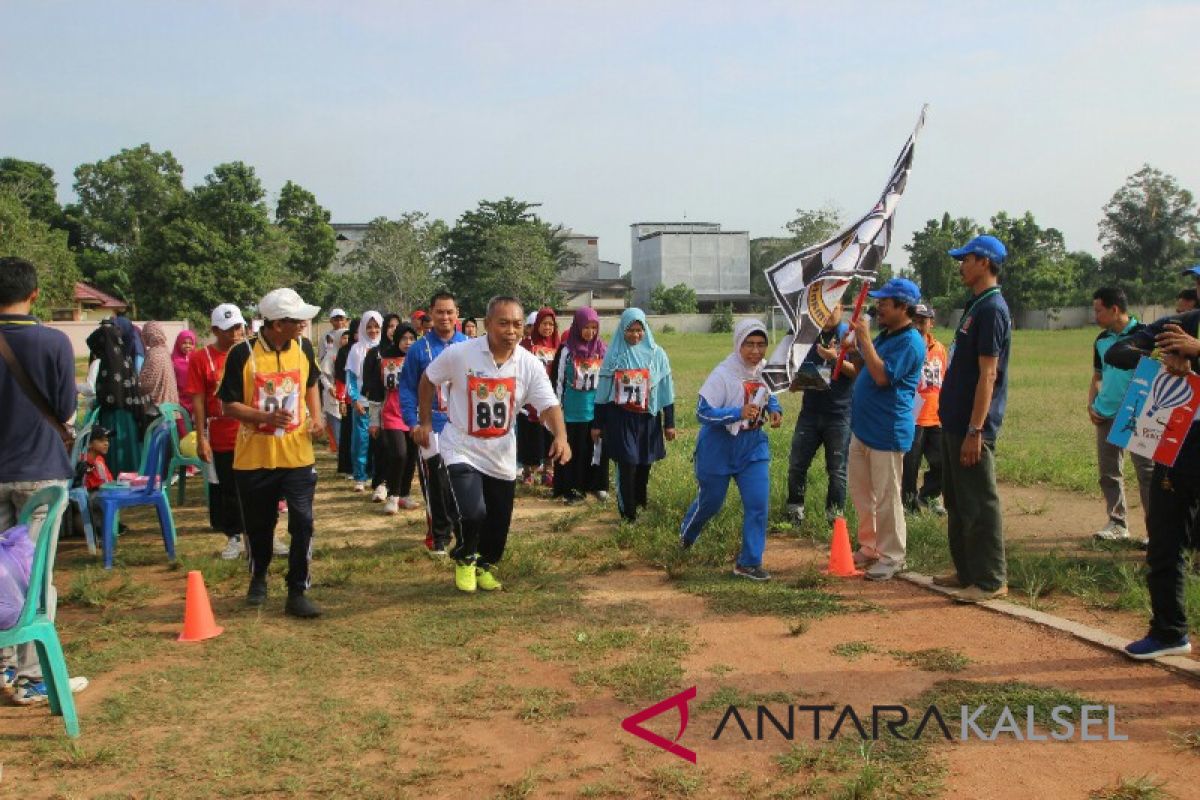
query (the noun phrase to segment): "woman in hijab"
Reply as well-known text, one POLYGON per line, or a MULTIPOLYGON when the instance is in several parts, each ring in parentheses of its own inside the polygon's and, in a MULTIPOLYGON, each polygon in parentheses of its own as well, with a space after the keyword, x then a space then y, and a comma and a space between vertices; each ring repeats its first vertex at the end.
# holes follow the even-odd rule
POLYGON ((164 330, 158 322, 148 322, 143 327, 142 340, 146 350, 146 357, 139 375, 139 383, 143 394, 148 397, 156 404, 169 403, 179 405, 179 398, 174 369, 164 330))
POLYGON ((112 318, 114 324, 121 334, 124 352, 130 359, 135 375, 141 371, 145 357, 145 348, 139 331, 127 317, 122 315, 118 315, 112 318))
POLYGON ((730 478, 736 480, 743 508, 742 546, 734 570, 735 575, 759 581, 769 580, 770 576, 761 566, 766 537, 769 495, 769 442, 762 425, 769 420, 771 428, 779 428, 783 413, 776 397, 769 392, 760 377, 767 352, 768 338, 765 326, 758 319, 741 320, 735 327, 732 352, 710 374, 701 388, 696 414, 701 426, 697 439, 694 463, 699 492, 684 517, 681 529, 681 544, 686 550, 697 540, 706 523, 722 508, 730 478))
POLYGON ((189 358, 190 353, 195 350, 197 341, 196 335, 190 330, 185 329, 179 333, 175 341, 171 356, 180 403, 190 416, 193 412, 193 406, 191 393, 187 391, 189 358))
POLYGON ((112 319, 105 319, 86 341, 91 357, 99 363, 95 386, 96 400, 99 410, 97 422, 110 432, 110 445, 106 460, 113 473, 136 472, 140 465, 140 428, 145 420, 145 401, 140 390, 132 359, 126 352, 126 347, 120 328, 112 319))
POLYGON ((557 466, 554 472, 554 496, 562 498, 568 504, 583 500, 586 492, 594 492, 600 501, 607 500, 608 479, 608 459, 603 457, 602 449, 592 441, 590 433, 593 419, 597 380, 607 349, 599 334, 599 318, 594 308, 584 307, 576 310, 572 323, 552 365, 552 381, 562 406, 572 458, 567 464, 557 466))
POLYGON ((335 393, 339 401, 341 414, 339 427, 338 473, 353 478, 353 469, 350 444, 352 437, 352 417, 349 407, 349 400, 346 392, 347 372, 346 368, 350 353, 357 342, 359 319, 352 319, 345 332, 345 337, 337 352, 334 363, 335 393))
POLYGON ((351 464, 353 468, 354 492, 364 493, 371 474, 370 469, 369 402, 362 394, 363 365, 367 352, 379 344, 382 330, 382 316, 375 310, 365 312, 359 324, 357 341, 352 347, 346 360, 346 384, 352 419, 350 443, 351 464))
POLYGON ((669 360, 664 350, 656 345, 643 311, 632 307, 623 312, 599 372, 595 400, 595 415, 591 427, 593 441, 603 440, 603 453, 617 463, 618 509, 624 519, 630 522, 636 521, 637 508, 647 506, 647 489, 651 464, 665 457, 664 436, 667 441, 675 440, 674 391, 669 360))
MULTIPOLYGON (((543 469, 550 440, 546 436, 535 409, 531 406, 525 406, 517 420, 517 453, 518 463, 524 466, 523 483, 531 486, 536 472, 542 472, 542 485, 549 486, 553 485, 553 468, 547 464, 543 469)), ((528 335, 520 341, 520 345, 534 354, 542 362, 551 378, 551 368, 560 343, 556 317, 553 308, 545 307, 535 312, 533 324, 528 335)))
POLYGON ((406 323, 401 323, 393 329, 393 335, 368 353, 364 361, 364 392, 370 404, 370 433, 373 439, 382 443, 386 451, 385 461, 385 514, 396 514, 401 508, 410 509, 419 507, 409 497, 416 464, 417 450, 411 439, 408 426, 403 419, 399 402, 399 377, 409 347, 417 340, 416 330, 406 323))

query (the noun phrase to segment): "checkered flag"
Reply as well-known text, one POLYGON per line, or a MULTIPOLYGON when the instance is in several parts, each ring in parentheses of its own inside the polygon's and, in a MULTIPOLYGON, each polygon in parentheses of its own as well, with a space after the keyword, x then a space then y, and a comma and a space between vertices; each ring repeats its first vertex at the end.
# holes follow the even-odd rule
POLYGON ((794 335, 786 337, 775 350, 763 371, 764 380, 773 392, 787 389, 816 338, 852 278, 859 278, 873 283, 891 242, 894 211, 905 188, 912 163, 915 143, 925 121, 926 105, 922 109, 915 127, 896 160, 885 188, 875 206, 859 220, 830 239, 785 257, 765 271, 765 276, 778 305, 788 320, 794 335))

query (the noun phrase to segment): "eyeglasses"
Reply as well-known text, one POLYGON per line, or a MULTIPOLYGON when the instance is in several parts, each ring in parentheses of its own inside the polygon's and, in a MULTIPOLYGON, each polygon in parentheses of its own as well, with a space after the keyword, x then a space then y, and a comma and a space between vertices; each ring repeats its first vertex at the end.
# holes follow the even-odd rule
POLYGON ((744 341, 741 346, 747 348, 765 350, 768 346, 768 342, 748 341, 744 341))

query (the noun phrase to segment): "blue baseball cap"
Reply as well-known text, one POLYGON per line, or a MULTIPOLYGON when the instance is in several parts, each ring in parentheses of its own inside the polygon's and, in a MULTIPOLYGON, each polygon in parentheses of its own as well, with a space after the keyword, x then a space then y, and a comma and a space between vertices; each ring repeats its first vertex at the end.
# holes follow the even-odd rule
POLYGON ((1181 272, 1181 275, 1195 277, 1200 279, 1200 263, 1189 268, 1185 269, 1181 272))
POLYGON ((1006 246, 997 238, 990 235, 980 235, 969 241, 965 246, 949 250, 948 254, 958 260, 962 260, 965 256, 972 254, 990 259, 994 264, 999 265, 1003 263, 1007 255, 1006 246))
POLYGON ((920 299, 920 289, 913 281, 903 278, 895 278, 890 280, 878 289, 867 293, 869 297, 877 299, 888 298, 898 300, 908 305, 915 305, 920 299))

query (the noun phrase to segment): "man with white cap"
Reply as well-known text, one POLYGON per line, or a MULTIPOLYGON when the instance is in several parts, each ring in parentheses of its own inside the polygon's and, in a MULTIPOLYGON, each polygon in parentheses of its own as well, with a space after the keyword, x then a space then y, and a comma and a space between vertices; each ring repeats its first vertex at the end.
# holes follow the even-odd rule
POLYGON ((184 391, 192 396, 197 442, 197 453, 201 460, 212 465, 217 481, 209 485, 208 497, 210 526, 226 534, 227 542, 221 554, 222 559, 233 560, 242 554, 242 535, 244 531, 241 508, 234 480, 233 463, 239 424, 236 419, 225 415, 223 405, 217 396, 229 351, 245 337, 245 320, 239 308, 232 304, 221 304, 212 311, 210 322, 214 342, 201 349, 193 350, 188 360, 188 380, 184 391))
POLYGON ((317 368, 312 344, 301 335, 306 323, 317 315, 319 307, 305 303, 293 289, 287 288, 272 290, 260 300, 258 311, 264 321, 258 335, 230 350, 218 396, 224 402, 224 413, 240 421, 234 456, 233 469, 242 504, 250 553, 251 580, 246 600, 250 606, 262 606, 268 597, 267 572, 272 556, 272 540, 279 513, 278 501, 287 501, 290 545, 285 614, 303 618, 318 617, 322 610, 304 595, 308 588, 313 526, 313 499, 317 478, 311 435, 321 430, 322 422, 317 368))

